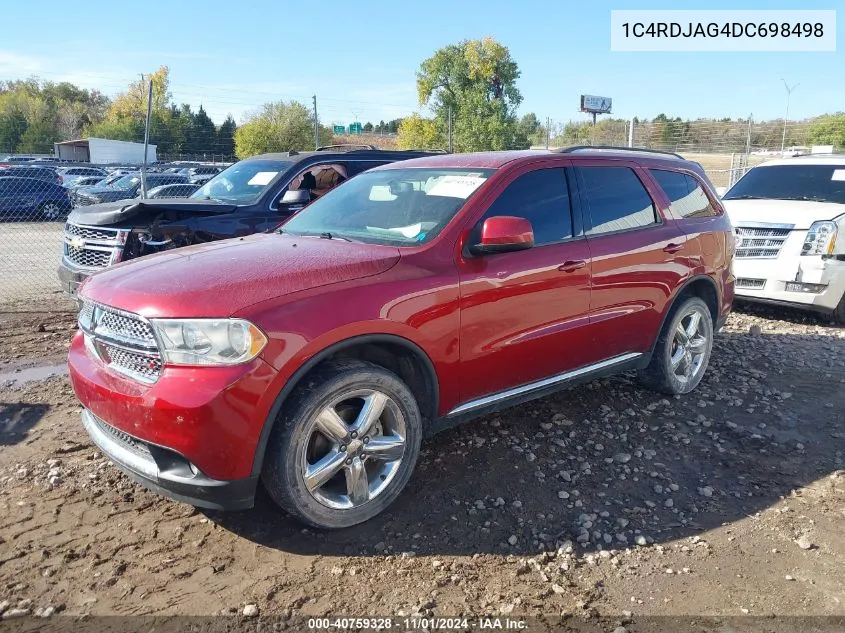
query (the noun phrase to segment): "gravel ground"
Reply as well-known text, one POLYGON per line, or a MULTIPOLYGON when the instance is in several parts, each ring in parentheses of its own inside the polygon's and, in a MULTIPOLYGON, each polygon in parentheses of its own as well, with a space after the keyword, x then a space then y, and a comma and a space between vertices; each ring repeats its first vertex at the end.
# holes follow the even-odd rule
MULTIPOLYGON (((630 375, 603 380, 469 423, 429 440, 410 486, 387 513, 362 526, 334 533, 305 530, 261 497, 254 511, 224 515, 206 514, 147 492, 119 473, 89 443, 78 420, 79 408, 65 376, 0 388, 0 610, 9 615, 36 613, 158 615, 195 614, 370 616, 508 614, 512 616, 612 616, 615 627, 649 615, 845 615, 845 331, 809 317, 760 311, 734 314, 717 340, 708 374, 696 393, 676 400, 640 389, 630 375)), ((52 361, 67 345, 73 318, 58 313, 3 320, 0 372, 52 361)))

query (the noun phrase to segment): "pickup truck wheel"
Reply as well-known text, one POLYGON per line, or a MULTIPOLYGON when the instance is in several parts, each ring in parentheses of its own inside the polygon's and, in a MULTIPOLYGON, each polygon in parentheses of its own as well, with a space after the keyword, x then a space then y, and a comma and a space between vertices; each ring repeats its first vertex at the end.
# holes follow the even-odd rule
POLYGON ((660 335, 651 360, 648 366, 639 372, 641 382, 652 389, 673 395, 689 393, 700 383, 708 365, 713 343, 713 323, 709 308, 700 298, 692 297, 685 300, 681 300, 670 315, 660 335))
POLYGON ((832 315, 834 323, 841 326, 845 326, 845 293, 840 300, 832 315))
POLYGON ((351 360, 328 364, 311 375, 297 388, 277 420, 265 453, 262 480, 271 498, 284 509, 302 521, 315 527, 333 529, 348 527, 366 521, 383 511, 399 494, 408 482, 419 455, 422 435, 422 417, 412 392, 398 376, 378 365, 363 361, 351 360))
POLYGON ((59 204, 54 202, 43 202, 38 209, 40 218, 45 221, 56 221, 62 218, 63 210, 59 204))

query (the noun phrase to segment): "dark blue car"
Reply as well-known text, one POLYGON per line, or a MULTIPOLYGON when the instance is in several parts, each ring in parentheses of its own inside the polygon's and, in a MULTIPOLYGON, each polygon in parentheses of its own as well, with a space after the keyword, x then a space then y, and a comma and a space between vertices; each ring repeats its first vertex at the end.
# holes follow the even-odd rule
POLYGON ((67 189, 58 184, 34 178, 7 176, 0 179, 0 218, 5 219, 36 221, 40 220, 51 221, 62 220, 66 218, 72 207, 67 189))

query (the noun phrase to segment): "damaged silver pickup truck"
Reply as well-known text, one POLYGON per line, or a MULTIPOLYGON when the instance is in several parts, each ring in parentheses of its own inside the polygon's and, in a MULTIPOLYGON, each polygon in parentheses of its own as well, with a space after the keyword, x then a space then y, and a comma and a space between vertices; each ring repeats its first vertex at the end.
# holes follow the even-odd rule
POLYGON ((424 151, 387 151, 368 146, 329 146, 313 152, 265 154, 237 162, 210 180, 187 199, 130 199, 78 207, 71 212, 64 229, 62 258, 58 273, 64 291, 74 296, 81 281, 90 275, 115 264, 165 250, 272 230, 310 202, 351 177, 376 166, 432 154, 424 151))

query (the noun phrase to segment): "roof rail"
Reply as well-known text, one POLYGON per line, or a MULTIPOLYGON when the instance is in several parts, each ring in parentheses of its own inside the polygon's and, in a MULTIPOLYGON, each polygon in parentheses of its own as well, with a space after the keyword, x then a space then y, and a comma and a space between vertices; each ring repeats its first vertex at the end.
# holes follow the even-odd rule
POLYGON ((676 153, 667 151, 643 148, 618 146, 600 145, 591 146, 589 145, 579 145, 570 147, 551 150, 555 153, 573 153, 578 151, 601 150, 612 150, 624 152, 638 152, 651 153, 671 156, 678 159, 685 160, 682 156, 676 153))
POLYGON ((411 149, 395 150, 393 151, 417 152, 440 153, 450 153, 446 149, 438 148, 409 148, 411 149))
POLYGON ((333 144, 329 145, 317 147, 316 151, 327 151, 336 149, 341 148, 355 148, 367 150, 378 150, 375 146, 368 144, 333 144))

